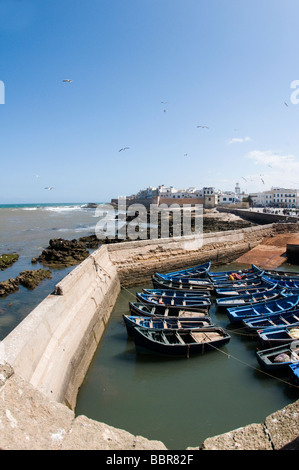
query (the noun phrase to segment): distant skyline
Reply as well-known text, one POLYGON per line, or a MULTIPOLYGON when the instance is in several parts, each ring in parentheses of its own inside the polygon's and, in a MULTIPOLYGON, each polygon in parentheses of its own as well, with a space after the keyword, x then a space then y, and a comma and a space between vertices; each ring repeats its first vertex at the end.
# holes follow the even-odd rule
POLYGON ((143 188, 162 185, 180 188, 211 186, 225 191, 234 189, 237 181, 244 192, 264 191, 272 187, 299 188, 299 70, 297 62, 299 2, 294 0, 148 0, 52 0, 48 3, 38 0, 0 0, 0 110, 1 134, 0 145, 1 169, 0 204, 91 201, 104 202, 122 195, 131 195, 143 188))

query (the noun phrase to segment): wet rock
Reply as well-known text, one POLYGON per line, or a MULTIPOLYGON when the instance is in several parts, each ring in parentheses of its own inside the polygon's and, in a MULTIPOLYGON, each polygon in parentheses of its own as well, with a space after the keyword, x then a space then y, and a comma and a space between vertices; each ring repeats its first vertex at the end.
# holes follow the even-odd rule
POLYGON ((14 253, 10 254, 4 254, 0 255, 0 269, 1 271, 6 269, 12 265, 18 260, 19 256, 17 253, 14 253))
POLYGON ((21 272, 17 278, 16 279, 17 282, 23 286, 29 289, 33 289, 37 287, 44 279, 48 278, 48 279, 52 277, 52 274, 50 270, 38 269, 40 270, 28 270, 21 272))
POLYGON ((15 292, 19 289, 19 282, 12 278, 11 279, 4 281, 0 283, 0 297, 9 295, 15 292))
POLYGON ((96 235, 90 235, 88 236, 87 236, 79 238, 79 242, 83 243, 84 244, 86 248, 94 249, 98 248, 100 244, 100 240, 98 239, 96 235))
POLYGON ((44 250, 41 254, 36 260, 40 263, 44 265, 62 267, 72 266, 78 264, 88 257, 89 253, 84 244, 76 239, 72 240, 65 240, 60 238, 58 239, 50 239, 48 248, 44 250))

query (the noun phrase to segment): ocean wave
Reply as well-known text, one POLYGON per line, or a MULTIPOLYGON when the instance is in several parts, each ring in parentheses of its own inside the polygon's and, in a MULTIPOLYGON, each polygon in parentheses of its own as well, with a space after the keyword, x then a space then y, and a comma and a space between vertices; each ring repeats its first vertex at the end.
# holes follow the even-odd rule
POLYGON ((77 211, 81 211, 83 207, 78 205, 76 206, 53 206, 43 207, 42 209, 46 210, 47 211, 51 211, 59 213, 62 212, 77 211))

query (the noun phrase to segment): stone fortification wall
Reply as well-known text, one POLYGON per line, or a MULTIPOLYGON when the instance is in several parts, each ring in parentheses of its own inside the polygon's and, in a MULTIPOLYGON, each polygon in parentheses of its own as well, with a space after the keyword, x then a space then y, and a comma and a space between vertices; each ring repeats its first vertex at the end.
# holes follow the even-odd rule
POLYGON ((17 374, 47 396, 61 403, 65 403, 72 408, 75 406, 78 388, 82 382, 109 318, 110 314, 120 290, 119 279, 115 268, 109 259, 106 247, 102 247, 79 265, 57 285, 54 293, 48 296, 3 340, 2 347, 5 361, 12 366, 17 374))
MULTIPOLYGON (((268 236, 277 230, 276 225, 267 225, 263 226, 256 226, 238 230, 214 233, 204 233, 202 237, 194 236, 190 236, 179 239, 167 239, 134 241, 117 244, 109 245, 108 248, 111 260, 117 268, 122 285, 126 286, 140 284, 148 282, 155 271, 161 272, 165 272, 203 263, 212 260, 214 265, 227 263, 232 261, 240 256, 261 242, 263 238, 268 236)), ((287 230, 291 227, 285 225, 284 230, 287 230)))

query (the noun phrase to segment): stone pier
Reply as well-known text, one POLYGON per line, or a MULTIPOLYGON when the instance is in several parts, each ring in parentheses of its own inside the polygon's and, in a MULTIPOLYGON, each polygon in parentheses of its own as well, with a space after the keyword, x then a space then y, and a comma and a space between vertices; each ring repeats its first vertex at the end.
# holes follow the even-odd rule
MULTIPOLYGON (((214 265, 231 262, 270 237, 282 232, 289 233, 298 231, 297 224, 267 224, 234 231, 204 234, 203 238, 187 237, 180 239, 149 240, 107 245, 103 245, 78 266, 56 286, 55 290, 40 303, 0 344, 0 449, 28 449, 67 449, 132 450, 166 450, 164 443, 149 440, 89 419, 83 416, 75 417, 74 412, 78 390, 84 378, 101 338, 122 285, 137 285, 148 281, 155 271, 163 272, 203 263, 211 259, 214 265)), ((297 402, 260 425, 253 425, 200 443, 198 449, 220 448, 256 448, 256 435, 260 436, 259 443, 269 450, 289 445, 299 436, 297 402), (260 438, 266 435, 266 441, 260 438)))

